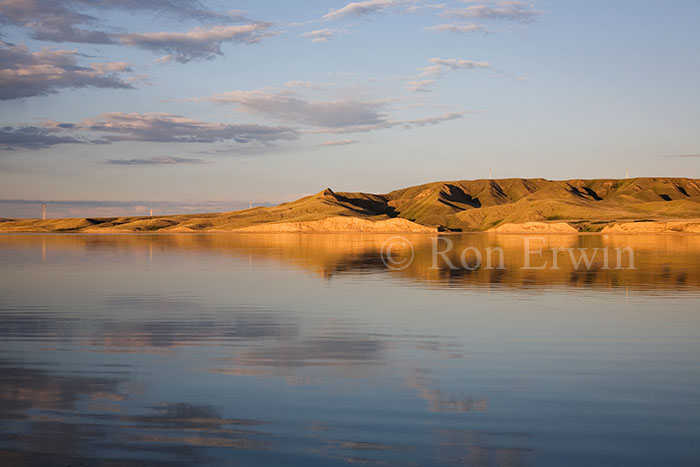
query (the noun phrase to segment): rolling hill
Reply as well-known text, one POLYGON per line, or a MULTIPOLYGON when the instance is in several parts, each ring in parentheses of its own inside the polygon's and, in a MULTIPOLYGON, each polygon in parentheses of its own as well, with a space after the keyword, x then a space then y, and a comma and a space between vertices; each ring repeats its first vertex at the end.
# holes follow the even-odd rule
POLYGON ((379 194, 336 192, 330 189, 287 203, 272 207, 260 207, 234 212, 168 216, 56 219, 0 219, 0 232, 342 232, 436 232, 496 231, 517 232, 519 226, 529 225, 527 231, 570 231, 562 224, 584 232, 611 231, 630 232, 646 230, 700 232, 700 180, 683 178, 635 178, 621 180, 609 179, 553 181, 542 179, 512 179, 435 182, 379 194))

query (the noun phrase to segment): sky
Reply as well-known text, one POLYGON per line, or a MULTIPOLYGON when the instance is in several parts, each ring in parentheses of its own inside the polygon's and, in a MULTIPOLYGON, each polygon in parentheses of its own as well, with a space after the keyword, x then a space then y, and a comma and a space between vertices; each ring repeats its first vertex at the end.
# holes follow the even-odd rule
POLYGON ((44 201, 54 216, 71 216, 224 211, 291 200, 326 189, 380 193, 432 181, 514 177, 559 179, 652 176, 700 177, 700 0, 651 1, 369 0, 364 1, 76 0, 0 0, 0 217, 37 217, 44 201))

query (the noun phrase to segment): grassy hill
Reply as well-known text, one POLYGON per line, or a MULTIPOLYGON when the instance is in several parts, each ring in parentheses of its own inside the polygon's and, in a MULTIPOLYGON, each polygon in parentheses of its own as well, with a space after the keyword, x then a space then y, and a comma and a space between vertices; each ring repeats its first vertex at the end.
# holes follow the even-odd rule
POLYGON ((621 180, 609 179, 552 181, 543 179, 514 179, 437 182, 397 190, 384 194, 334 192, 330 189, 298 200, 273 207, 262 207, 224 213, 146 217, 83 218, 71 219, 0 219, 0 232, 190 232, 274 231, 276 225, 285 224, 284 232, 305 225, 304 231, 330 231, 349 227, 354 231, 377 231, 377 221, 396 220, 380 224, 388 231, 484 231, 508 224, 523 224, 527 222, 568 223, 580 231, 600 231, 606 226, 631 222, 700 220, 700 180, 683 178, 637 178, 621 180), (356 218, 350 223, 337 220, 348 217, 356 218))

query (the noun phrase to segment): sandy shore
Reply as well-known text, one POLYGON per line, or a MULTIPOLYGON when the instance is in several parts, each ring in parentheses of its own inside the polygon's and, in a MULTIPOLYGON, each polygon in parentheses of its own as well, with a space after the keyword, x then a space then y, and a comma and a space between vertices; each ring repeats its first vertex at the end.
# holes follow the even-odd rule
POLYGON ((527 222, 522 224, 508 223, 504 224, 492 229, 489 229, 488 232, 499 233, 515 233, 519 234, 532 233, 563 234, 576 234, 580 232, 568 223, 558 222, 553 223, 537 222, 527 222))
POLYGON ((623 234, 646 233, 700 233, 700 221, 678 221, 672 222, 651 221, 647 222, 628 222, 605 226, 601 233, 606 234, 623 234))

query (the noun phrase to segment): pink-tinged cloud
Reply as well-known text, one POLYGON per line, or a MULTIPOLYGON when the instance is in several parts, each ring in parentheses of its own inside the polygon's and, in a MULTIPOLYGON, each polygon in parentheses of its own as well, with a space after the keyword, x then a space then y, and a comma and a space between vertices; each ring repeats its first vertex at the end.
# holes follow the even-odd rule
POLYGON ((123 62, 93 63, 87 66, 78 65, 78 59, 81 55, 76 50, 58 50, 45 47, 36 52, 32 52, 28 47, 0 41, 0 100, 6 100, 50 94, 55 93, 62 89, 93 87, 98 88, 118 88, 125 89, 134 87, 121 77, 121 73, 131 71, 130 64, 123 62))
POLYGON ((464 8, 453 8, 447 9, 441 14, 444 16, 458 18, 510 21, 527 22, 531 22, 543 12, 534 9, 532 5, 521 1, 511 0, 501 0, 503 1, 484 2, 480 2, 464 8))
POLYGON ((277 33, 270 31, 271 23, 260 22, 245 25, 229 26, 199 27, 186 32, 165 32, 131 33, 121 35, 119 40, 121 44, 137 47, 159 53, 167 53, 158 60, 162 63, 175 62, 184 63, 194 60, 210 59, 223 54, 221 47, 224 42, 234 42, 251 44, 276 35, 277 33))
POLYGON ((449 58, 451 59, 433 58, 429 60, 430 66, 422 68, 421 76, 440 76, 448 71, 476 69, 485 69, 491 67, 490 63, 482 61, 479 62, 470 60, 459 59, 449 58))
POLYGON ((405 1, 397 0, 365 0, 367 1, 352 2, 340 8, 332 10, 321 18, 325 20, 338 20, 350 17, 355 17, 362 16, 388 9, 406 3, 405 1))

